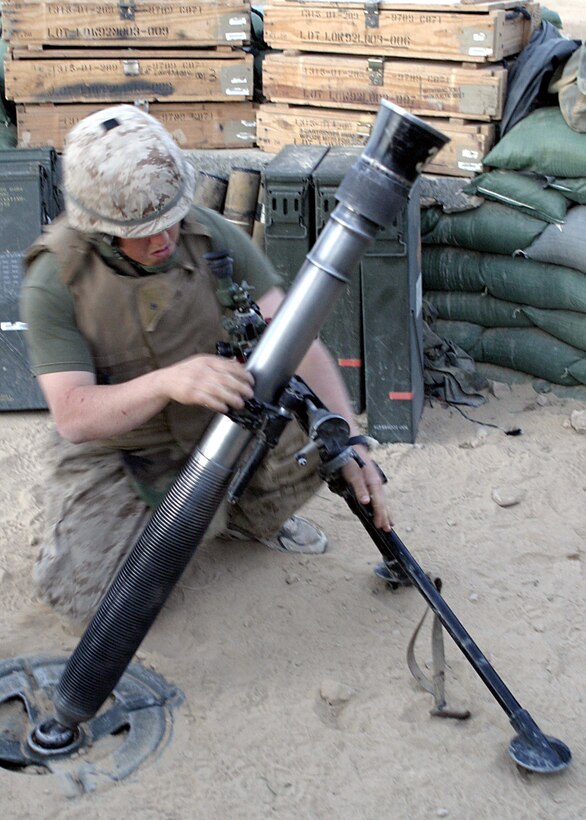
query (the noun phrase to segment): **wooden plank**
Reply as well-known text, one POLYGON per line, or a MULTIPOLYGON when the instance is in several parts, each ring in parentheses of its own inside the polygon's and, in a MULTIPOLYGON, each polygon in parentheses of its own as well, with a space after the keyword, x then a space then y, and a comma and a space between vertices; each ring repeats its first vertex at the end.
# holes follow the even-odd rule
POLYGON ((277 49, 297 49, 304 51, 403 57, 414 59, 452 60, 475 62, 496 62, 520 52, 527 44, 539 18, 539 5, 531 1, 522 4, 530 16, 528 20, 521 10, 487 9, 474 5, 475 12, 462 13, 414 9, 409 11, 388 9, 384 5, 329 4, 289 0, 285 3, 274 0, 264 10, 264 38, 271 47, 277 49))
POLYGON ((49 59, 45 57, 27 60, 5 60, 5 97, 16 102, 95 102, 174 101, 243 101, 253 99, 253 56, 242 52, 234 52, 229 59, 218 57, 216 53, 192 50, 181 57, 152 59, 143 52, 138 56, 132 56, 120 51, 117 58, 49 59))
MULTIPOLYGON (((224 148, 247 148, 256 145, 256 110, 252 103, 154 103, 144 108, 166 127, 182 149, 224 148)), ((51 146, 61 153, 66 134, 77 122, 95 111, 102 109, 103 105, 82 104, 58 105, 49 103, 37 105, 17 105, 18 147, 32 147, 51 146)))
POLYGON ((293 53, 268 53, 263 60, 263 92, 269 101, 376 111, 382 99, 387 99, 418 115, 436 116, 456 115, 479 120, 496 120, 501 118, 506 92, 507 71, 502 65, 470 66, 447 62, 373 58, 363 56, 325 55, 298 52, 293 53))
POLYGON ((321 108, 295 107, 271 103, 260 105, 257 111, 257 144, 262 150, 277 154, 286 144, 331 146, 338 145, 362 145, 366 143, 376 115, 370 112, 354 112, 321 108))
POLYGON ((208 58, 241 59, 241 51, 222 47, 215 47, 208 50, 171 48, 167 49, 135 48, 64 48, 46 47, 39 45, 38 49, 14 47, 10 47, 9 58, 13 60, 28 60, 35 61, 41 59, 53 60, 72 59, 111 58, 115 59, 126 58, 175 59, 194 57, 204 59, 208 58))
MULTIPOLYGON (((498 9, 514 9, 526 3, 515 0, 382 0, 376 4, 381 10, 428 11, 434 12, 441 11, 468 13, 488 12, 498 9)), ((366 4, 363 0, 271 0, 271 5, 290 6, 291 2, 301 2, 305 5, 328 7, 347 8, 351 2, 363 9, 366 4)))
MULTIPOLYGON (((257 145, 264 151, 278 153, 286 144, 309 145, 365 145, 377 114, 371 112, 337 109, 315 108, 268 103, 259 106, 257 113, 257 145)), ((425 168, 428 173, 464 177, 471 177, 483 169, 482 160, 495 142, 495 125, 491 123, 479 123, 462 120, 436 118, 426 121, 449 136, 450 140, 425 168)))
POLYGON ((4 0, 2 13, 5 36, 13 46, 34 44, 65 45, 142 45, 159 47, 163 45, 206 47, 223 44, 239 47, 250 39, 250 0, 154 0, 122 3, 118 0, 4 0))

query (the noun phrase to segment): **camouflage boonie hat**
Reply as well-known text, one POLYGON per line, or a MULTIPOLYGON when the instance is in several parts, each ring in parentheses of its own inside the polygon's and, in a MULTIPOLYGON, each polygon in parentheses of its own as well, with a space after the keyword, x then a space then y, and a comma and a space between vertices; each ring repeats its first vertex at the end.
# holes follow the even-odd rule
POLYGON ((63 155, 64 188, 66 212, 71 226, 85 233, 101 233, 126 238, 137 238, 154 235, 175 225, 187 214, 192 203, 195 187, 194 170, 170 135, 156 119, 133 105, 118 105, 98 111, 81 120, 68 134, 63 155))

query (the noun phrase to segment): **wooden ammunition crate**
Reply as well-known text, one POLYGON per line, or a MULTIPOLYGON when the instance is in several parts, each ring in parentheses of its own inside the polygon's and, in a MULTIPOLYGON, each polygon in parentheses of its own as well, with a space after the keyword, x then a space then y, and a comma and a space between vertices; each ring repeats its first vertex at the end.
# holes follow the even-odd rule
POLYGON ((5 60, 5 98, 21 103, 44 102, 76 103, 83 102, 185 101, 202 101, 251 100, 253 92, 253 56, 242 51, 146 50, 57 49, 37 54, 30 52, 18 59, 13 51, 9 51, 9 59, 5 60))
MULTIPOLYGON (((259 106, 257 113, 257 145, 264 151, 276 153, 287 144, 332 146, 337 145, 359 146, 365 144, 377 114, 364 111, 350 111, 342 109, 312 108, 268 103, 259 106)), ((479 123, 456 119, 435 118, 426 120, 435 128, 449 135, 450 140, 425 168, 428 173, 465 177, 470 177, 483 170, 482 160, 495 142, 495 125, 491 123, 479 123)))
POLYGON ((376 115, 373 113, 321 108, 300 107, 268 103, 259 106, 257 112, 257 144, 262 150, 272 153, 278 153, 286 144, 335 146, 340 145, 364 145, 367 140, 376 115))
POLYGON ((382 99, 387 99, 417 115, 455 116, 488 121, 501 119, 506 91, 507 70, 501 65, 454 64, 449 62, 417 61, 398 58, 369 58, 365 56, 321 55, 300 52, 268 53, 263 61, 263 91, 268 101, 377 111, 382 99))
MULTIPOLYGON (((223 148, 248 148, 256 145, 256 111, 252 103, 154 103, 143 107, 163 124, 183 149, 223 148)), ((67 132, 81 119, 105 106, 88 104, 55 105, 50 103, 37 105, 17 105, 17 121, 18 147, 25 148, 50 145, 61 153, 67 132)))
POLYGON ((540 5, 532 0, 523 0, 519 3, 509 0, 466 2, 458 0, 405 0, 401 2, 361 2, 313 0, 272 0, 264 8, 264 39, 274 49, 297 49, 306 51, 408 57, 412 59, 428 59, 479 62, 494 62, 518 53, 524 48, 540 18, 540 5))
POLYGON ((453 118, 447 119, 437 119, 427 120, 430 124, 450 137, 449 141, 426 167, 427 173, 463 177, 472 177, 484 170, 483 160, 495 143, 496 137, 496 126, 491 123, 480 123, 453 118))
POLYGON ((250 38, 250 5, 249 0, 148 0, 76 0, 4 0, 2 7, 4 35, 13 47, 72 46, 92 45, 115 46, 151 46, 210 47, 218 45, 240 46, 250 38))

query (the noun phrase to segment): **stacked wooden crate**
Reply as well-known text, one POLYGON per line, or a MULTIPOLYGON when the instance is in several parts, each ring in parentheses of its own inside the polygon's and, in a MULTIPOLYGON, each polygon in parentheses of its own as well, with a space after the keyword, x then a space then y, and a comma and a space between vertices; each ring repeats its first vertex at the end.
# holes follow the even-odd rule
POLYGON ((359 0, 271 0, 264 10, 264 38, 271 48, 282 51, 268 54, 263 61, 263 91, 268 101, 257 113, 257 144, 265 151, 276 152, 285 144, 361 145, 367 138, 382 97, 429 121, 452 138, 428 168, 429 172, 458 176, 472 176, 482 170, 482 159, 493 145, 506 94, 507 70, 503 62, 523 50, 540 18, 540 6, 532 0, 406 0, 398 2, 359 0))
POLYGON ((164 124, 183 149, 249 147, 255 144, 255 112, 253 106, 253 57, 243 49, 250 39, 250 0, 77 0, 3 0, 3 35, 10 45, 5 63, 6 97, 17 104, 18 146, 50 145, 61 151, 65 134, 77 121, 93 111, 118 103, 139 104, 164 124))

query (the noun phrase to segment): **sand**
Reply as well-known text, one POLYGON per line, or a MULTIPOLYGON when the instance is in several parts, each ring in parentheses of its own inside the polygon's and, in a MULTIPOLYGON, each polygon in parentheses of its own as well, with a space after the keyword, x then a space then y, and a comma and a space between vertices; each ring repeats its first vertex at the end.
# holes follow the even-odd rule
MULTIPOLYGON (((425 406, 416 444, 381 445, 376 456, 389 477, 388 494, 399 535, 425 570, 443 578, 443 595, 509 688, 546 733, 562 739, 574 751, 572 766, 557 775, 528 774, 519 770, 506 751, 513 733, 505 713, 452 640, 446 637, 448 703, 473 712, 466 723, 430 717, 433 697, 418 686, 407 668, 405 647, 426 605, 415 588, 392 592, 371 572, 379 552, 342 501, 325 488, 305 509, 327 531, 331 545, 324 556, 306 557, 274 553, 259 545, 214 542, 200 548, 139 650, 138 661, 181 689, 186 699, 174 712, 173 734, 166 747, 122 781, 82 795, 61 777, 0 769, 0 799, 3 817, 112 818, 120 817, 217 820, 228 818, 360 818, 512 818, 572 820, 586 816, 583 670, 586 663, 584 580, 586 432, 580 430, 586 404, 540 395, 527 386, 499 387, 481 408, 459 411, 436 402, 425 406), (500 506, 505 495, 517 500, 512 506, 500 506), (505 435, 518 427, 522 435, 505 435)), ((0 626, 2 659, 41 654, 68 657, 79 638, 31 594, 30 575, 42 526, 42 456, 50 419, 43 411, 0 415, 0 435, 3 466, 0 556, 0 626)), ((418 662, 428 673, 431 662, 429 631, 425 626, 417 645, 418 662)))
POLYGON ((586 17, 584 11, 583 0, 549 0, 543 5, 558 12, 562 20, 564 33, 570 37, 578 39, 586 39, 586 17))

